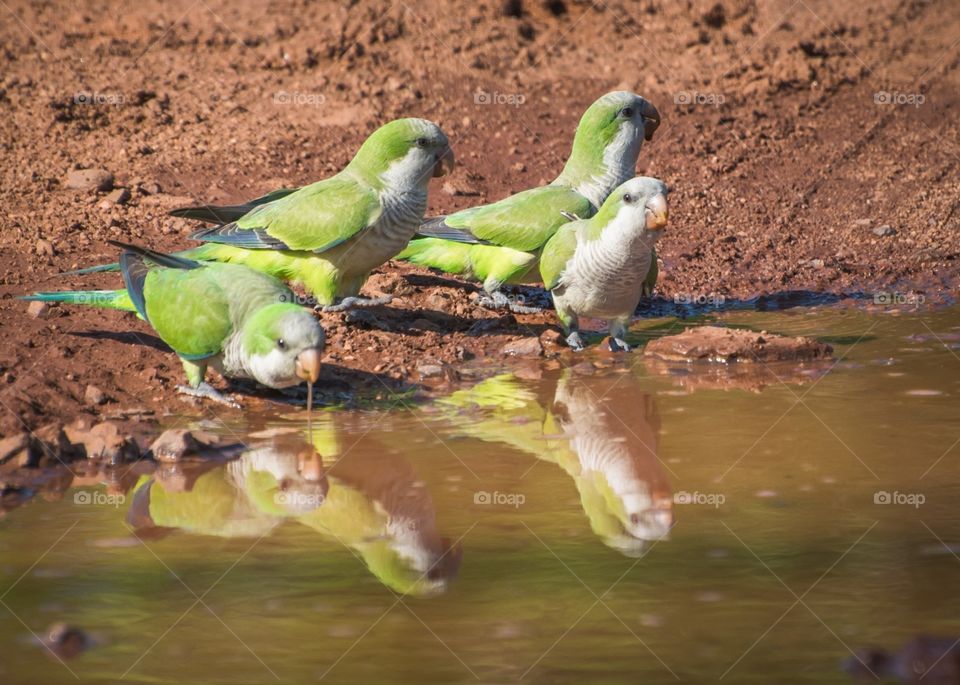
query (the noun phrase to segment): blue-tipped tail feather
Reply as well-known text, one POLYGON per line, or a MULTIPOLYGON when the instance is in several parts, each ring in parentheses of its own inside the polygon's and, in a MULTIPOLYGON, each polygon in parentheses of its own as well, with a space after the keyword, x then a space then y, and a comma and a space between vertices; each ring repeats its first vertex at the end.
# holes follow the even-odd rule
POLYGON ((135 308, 126 290, 95 290, 87 291, 40 292, 22 296, 17 299, 29 301, 38 301, 52 303, 76 304, 104 308, 118 309, 124 311, 135 311, 135 308))

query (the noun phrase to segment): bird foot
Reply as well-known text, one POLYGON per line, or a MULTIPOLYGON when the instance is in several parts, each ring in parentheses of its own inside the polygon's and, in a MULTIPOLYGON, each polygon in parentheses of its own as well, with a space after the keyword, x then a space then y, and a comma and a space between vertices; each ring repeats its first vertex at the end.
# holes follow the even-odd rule
POLYGON ((373 298, 354 297, 354 296, 343 298, 337 305, 329 305, 319 308, 321 312, 326 313, 347 311, 351 309, 374 307, 391 303, 393 299, 393 295, 387 295, 379 297, 373 298))
POLYGON ((576 352, 583 351, 585 346, 582 338, 579 333, 579 332, 575 331, 569 334, 566 339, 566 344, 576 352))
POLYGON ((203 399, 208 399, 217 403, 226 405, 232 408, 240 408, 240 404, 228 397, 218 391, 206 382, 203 382, 196 387, 181 385, 176 386, 177 393, 203 399))
POLYGON ((612 352, 630 352, 632 348, 629 344, 624 341, 623 339, 615 337, 609 337, 609 347, 612 352))
POLYGON ((502 310, 506 309, 517 314, 535 314, 543 312, 540 308, 523 306, 521 297, 519 302, 501 292, 497 291, 487 296, 482 296, 477 301, 479 305, 489 309, 498 310, 502 310))

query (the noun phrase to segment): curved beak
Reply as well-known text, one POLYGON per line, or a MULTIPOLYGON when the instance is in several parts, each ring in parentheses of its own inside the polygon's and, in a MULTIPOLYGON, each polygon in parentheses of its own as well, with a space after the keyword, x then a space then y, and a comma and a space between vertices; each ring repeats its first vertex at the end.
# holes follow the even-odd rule
POLYGON ((663 229, 668 224, 668 209, 666 197, 660 193, 646 202, 646 229, 651 231, 663 229))
POLYGON ((650 103, 645 101, 645 105, 642 109, 642 114, 644 121, 644 138, 648 141, 652 140, 654 133, 661 123, 661 118, 657 109, 650 103))
POLYGON ((315 383, 319 377, 321 364, 321 351, 317 348, 307 348, 299 353, 296 360, 296 375, 303 380, 315 383))
POLYGON ((298 471, 300 475, 304 480, 312 482, 319 482, 323 480, 324 476, 324 468, 322 458, 314 449, 308 448, 298 453, 298 471))
POLYGON ((442 155, 437 157, 437 162, 434 168, 433 177, 440 177, 452 173, 455 165, 455 158, 452 148, 447 147, 442 155))

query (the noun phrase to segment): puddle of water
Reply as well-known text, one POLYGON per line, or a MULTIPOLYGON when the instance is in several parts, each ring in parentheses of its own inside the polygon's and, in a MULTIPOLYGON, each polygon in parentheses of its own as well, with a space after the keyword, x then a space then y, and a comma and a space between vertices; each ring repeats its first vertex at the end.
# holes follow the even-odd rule
MULTIPOLYGON (((394 411, 319 412, 309 448, 304 425, 283 417, 251 417, 249 425, 223 427, 251 448, 229 464, 165 466, 129 489, 82 484, 58 501, 36 500, 0 519, 0 682, 152 682, 471 682, 596 683, 689 681, 849 683, 837 665, 861 645, 897 647, 917 633, 960 637, 960 598, 950 590, 960 578, 960 521, 957 517, 960 359, 950 346, 960 332, 960 310, 883 317, 852 310, 799 308, 771 313, 728 311, 713 318, 727 324, 828 339, 836 348, 838 363, 801 372, 776 367, 704 372, 647 364, 638 353, 613 368, 559 369, 532 380, 502 373, 432 404, 394 411), (30 634, 61 620, 83 628, 91 635, 91 648, 62 665, 32 644, 30 634)), ((641 321, 633 331, 638 340, 670 331, 673 320, 641 321)))

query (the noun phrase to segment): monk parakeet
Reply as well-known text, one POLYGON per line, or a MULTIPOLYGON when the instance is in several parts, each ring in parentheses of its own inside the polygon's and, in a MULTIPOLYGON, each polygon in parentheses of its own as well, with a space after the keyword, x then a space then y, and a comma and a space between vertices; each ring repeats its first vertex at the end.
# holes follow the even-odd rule
POLYGON ((420 228, 417 236, 398 257, 413 263, 480 280, 487 294, 480 302, 484 306, 510 309, 522 314, 537 310, 510 303, 499 288, 503 285, 538 281, 537 262, 543 245, 568 218, 565 213, 585 218, 594 214, 612 190, 633 176, 643 140, 650 140, 661 120, 655 106, 632 92, 619 91, 603 95, 586 110, 577 127, 570 156, 561 174, 551 184, 521 192, 494 203, 470 208, 445 216, 428 219, 420 228))
POLYGON ((211 366, 227 377, 252 379, 271 388, 283 388, 299 384, 303 379, 313 384, 319 376, 324 337, 321 326, 311 311, 295 304, 293 293, 272 277, 237 264, 205 263, 159 253, 123 243, 111 243, 124 249, 119 262, 126 290, 76 291, 36 293, 22 299, 87 305, 135 312, 153 326, 158 335, 180 356, 189 385, 177 387, 179 392, 237 406, 204 381, 207 365, 211 366))
MULTIPOLYGON (((178 210, 175 214, 224 224, 197 231, 190 236, 207 244, 176 254, 191 259, 242 264, 284 280, 301 283, 327 311, 340 311, 352 307, 386 303, 390 298, 370 300, 357 297, 370 272, 398 254, 414 235, 426 209, 428 180, 452 170, 454 159, 447 137, 438 125, 424 119, 408 118, 389 122, 370 135, 343 171, 329 178, 295 190, 280 190, 236 207, 203 206, 178 210)), ((111 270, 114 264, 81 271, 88 272, 111 270)))
POLYGON ((647 177, 637 177, 618 187, 605 201, 597 214, 589 219, 573 221, 561 227, 545 246, 540 261, 540 270, 544 285, 552 294, 557 313, 567 335, 567 343, 576 350, 583 350, 583 342, 578 330, 578 318, 584 316, 608 319, 613 351, 627 351, 631 348, 625 341, 627 326, 640 300, 651 264, 656 259, 651 250, 661 230, 667 223, 667 187, 662 181, 647 177))

